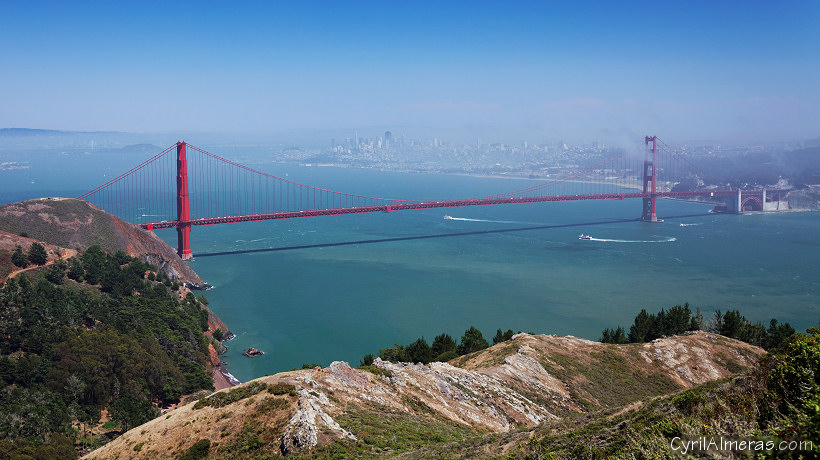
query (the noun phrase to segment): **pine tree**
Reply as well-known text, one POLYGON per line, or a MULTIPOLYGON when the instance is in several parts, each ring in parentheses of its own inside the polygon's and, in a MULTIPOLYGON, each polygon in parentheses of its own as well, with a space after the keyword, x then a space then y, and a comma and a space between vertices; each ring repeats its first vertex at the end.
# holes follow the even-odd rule
POLYGON ((624 328, 618 325, 617 329, 613 329, 607 328, 602 331, 602 337, 599 341, 603 343, 620 344, 627 343, 627 339, 624 328))
POLYGON ((439 335, 435 337, 432 346, 432 352, 435 357, 439 356, 446 352, 451 351, 455 352, 457 348, 457 344, 453 338, 448 334, 444 333, 439 335))
POLYGON ((30 262, 35 264, 39 266, 44 265, 47 261, 47 253, 45 247, 41 244, 37 242, 33 242, 29 249, 28 258, 30 262))
POLYGON ((27 255, 22 251, 22 247, 19 245, 17 245, 14 252, 13 252, 11 260, 14 265, 21 268, 25 268, 29 263, 29 259, 27 255))
POLYGON ((372 366, 375 359, 375 357, 371 352, 370 354, 363 355, 365 356, 360 361, 360 366, 372 366))
POLYGON ((642 309, 640 313, 636 317, 633 324, 630 328, 628 339, 629 343, 644 343, 651 332, 654 320, 654 315, 650 316, 645 309, 642 309))
POLYGON ((605 328, 602 332, 602 336, 599 341, 602 343, 612 343, 612 337, 613 333, 611 329, 609 328, 605 328))
POLYGON ((698 306, 695 316, 691 318, 689 329, 690 331, 694 331, 703 330, 704 326, 703 316, 698 306))
POLYGON ((461 343, 458 348, 458 352, 462 355, 483 349, 488 348, 489 344, 478 329, 472 326, 468 329, 467 329, 461 339, 461 343))
POLYGON ((613 343, 618 344, 623 344, 627 343, 627 339, 624 328, 622 326, 618 326, 616 330, 612 336, 613 343))
POLYGON ((83 282, 85 272, 80 259, 76 257, 72 257, 69 261, 69 265, 68 276, 71 279, 79 282, 83 282))
POLYGON ((510 340, 511 340, 514 333, 513 331, 508 329, 505 333, 501 329, 497 329, 497 333, 493 338, 493 345, 510 340))
POLYGON ((405 348, 407 354, 411 362, 426 364, 433 360, 431 348, 423 337, 422 337, 405 348))

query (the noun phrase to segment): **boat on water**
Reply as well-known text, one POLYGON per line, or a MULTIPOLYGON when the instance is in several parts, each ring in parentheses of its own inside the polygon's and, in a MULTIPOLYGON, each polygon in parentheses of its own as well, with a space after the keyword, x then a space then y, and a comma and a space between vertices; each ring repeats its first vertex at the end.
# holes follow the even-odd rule
POLYGON ((443 219, 447 219, 449 220, 453 219, 452 217, 448 215, 444 215, 443 219))
POLYGON ((583 234, 583 233, 579 235, 578 239, 581 240, 590 240, 592 239, 591 235, 583 234))

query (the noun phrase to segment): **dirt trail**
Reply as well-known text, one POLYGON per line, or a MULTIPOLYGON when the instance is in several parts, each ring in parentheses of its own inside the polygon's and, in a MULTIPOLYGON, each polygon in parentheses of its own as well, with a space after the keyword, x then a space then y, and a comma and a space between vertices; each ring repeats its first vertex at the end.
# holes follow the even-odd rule
POLYGON ((61 248, 62 255, 56 259, 48 260, 45 264, 41 266, 35 265, 13 271, 4 279, 0 280, 3 282, 14 277, 19 274, 30 270, 45 266, 51 265, 58 260, 67 260, 77 255, 77 251, 73 249, 61 248))

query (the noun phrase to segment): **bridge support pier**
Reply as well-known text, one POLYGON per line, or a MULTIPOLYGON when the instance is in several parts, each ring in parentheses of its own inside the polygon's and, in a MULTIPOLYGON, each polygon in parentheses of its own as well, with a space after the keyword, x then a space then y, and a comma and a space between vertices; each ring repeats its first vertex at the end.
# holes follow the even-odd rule
POLYGON ((179 256, 184 260, 189 260, 193 258, 190 247, 190 231, 191 229, 190 222, 188 186, 186 149, 186 142, 177 142, 177 218, 178 246, 177 251, 179 256))
POLYGON ((178 255, 184 260, 189 260, 193 258, 190 247, 190 232, 191 228, 190 225, 185 225, 177 228, 178 236, 178 255))
POLYGON ((732 198, 734 202, 732 207, 730 205, 730 210, 735 214, 743 214, 742 194, 742 190, 739 188, 737 192, 737 196, 732 198))
POLYGON ((736 210, 736 214, 742 214, 743 212, 742 194, 742 190, 738 188, 737 199, 736 210))
POLYGON ((643 193, 649 197, 643 199, 643 208, 641 220, 647 222, 663 222, 658 219, 656 214, 657 186, 657 136, 645 136, 645 146, 652 142, 651 159, 647 154, 647 158, 644 163, 643 174, 643 193))

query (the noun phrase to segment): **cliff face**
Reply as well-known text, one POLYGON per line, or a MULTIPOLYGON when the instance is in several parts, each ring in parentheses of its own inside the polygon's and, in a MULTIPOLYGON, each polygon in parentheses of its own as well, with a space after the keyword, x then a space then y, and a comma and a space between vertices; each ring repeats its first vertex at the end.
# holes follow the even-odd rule
POLYGON ((793 190, 788 193, 786 198, 791 209, 808 210, 820 210, 820 189, 815 188, 800 190, 793 190))
POLYGON ((82 251, 93 245, 98 245, 108 252, 120 251, 156 266, 158 270, 173 280, 201 285, 205 284, 194 271, 178 257, 175 250, 151 232, 146 231, 137 226, 127 223, 87 202, 82 200, 64 198, 43 198, 0 206, 0 230, 17 235, 24 231, 30 238, 61 247, 82 251))
POLYGON ((265 454, 296 454, 310 451, 333 452, 352 456, 397 455, 402 453, 424 457, 424 449, 434 444, 451 443, 454 450, 469 440, 506 433, 581 414, 624 407, 736 373, 754 366, 763 350, 735 340, 700 332, 642 344, 610 345, 569 337, 517 335, 511 340, 447 363, 415 364, 377 361, 367 369, 353 369, 345 362, 334 362, 329 367, 287 372, 264 377, 218 393, 198 403, 188 405, 130 431, 100 450, 91 453, 88 458, 175 458, 200 439, 210 439, 211 452, 243 459, 265 454), (255 440, 249 449, 248 439, 255 440))

